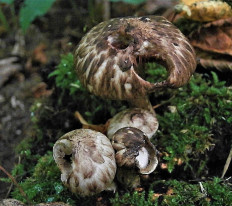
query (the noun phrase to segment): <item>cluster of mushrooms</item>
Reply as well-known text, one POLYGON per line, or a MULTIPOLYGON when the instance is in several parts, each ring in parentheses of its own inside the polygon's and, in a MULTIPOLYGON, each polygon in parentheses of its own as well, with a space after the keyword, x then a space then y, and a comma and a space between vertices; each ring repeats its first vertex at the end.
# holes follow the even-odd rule
POLYGON ((139 17, 117 18, 106 21, 99 24, 90 30, 81 40, 76 50, 74 55, 77 74, 82 84, 93 94, 104 98, 122 100, 128 101, 131 107, 115 115, 110 121, 106 135, 90 129, 78 129, 70 132, 62 136, 55 144, 53 150, 53 155, 56 163, 61 171, 61 180, 72 192, 81 196, 86 196, 93 195, 107 189, 114 189, 115 185, 114 180, 123 181, 123 177, 129 173, 132 175, 131 186, 137 181, 138 174, 150 174, 155 170, 158 164, 158 152, 155 146, 151 143, 150 139, 154 136, 158 128, 158 122, 154 111, 148 97, 148 94, 164 88, 176 88, 180 87, 188 82, 196 67, 196 57, 193 49, 189 42, 181 32, 173 25, 163 17, 155 16, 148 16, 146 17, 139 17), (157 62, 165 66, 168 72, 168 78, 164 81, 155 83, 151 83, 145 80, 145 73, 143 63, 153 61, 157 62))

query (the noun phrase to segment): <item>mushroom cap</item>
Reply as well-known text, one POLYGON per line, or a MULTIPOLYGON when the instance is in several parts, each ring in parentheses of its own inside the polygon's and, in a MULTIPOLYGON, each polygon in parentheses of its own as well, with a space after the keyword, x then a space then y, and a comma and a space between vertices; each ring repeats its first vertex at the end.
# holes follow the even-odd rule
POLYGON ((75 67, 79 78, 82 84, 92 93, 98 96, 112 99, 127 100, 138 99, 161 88, 167 87, 176 88, 186 84, 189 80, 196 67, 196 58, 194 50, 185 36, 171 23, 163 17, 157 16, 146 16, 144 17, 137 17, 117 18, 106 21, 99 24, 90 30, 82 39, 78 45, 74 55, 75 67), (143 79, 144 70, 140 69, 142 62, 155 61, 164 65, 168 72, 168 77, 164 82, 151 83, 143 79))
POLYGON ((109 140, 106 136, 99 132, 94 131, 89 129, 79 129, 69 132, 60 138, 55 144, 53 148, 53 155, 56 163, 61 171, 61 179, 65 186, 67 186, 72 192, 81 196, 86 196, 93 195, 102 191, 108 188, 111 184, 115 176, 116 171, 116 167, 115 156, 114 150, 109 140))
POLYGON ((120 112, 115 115, 110 121, 110 123, 107 130, 107 137, 111 140, 113 136, 116 131, 124 127, 133 127, 138 129, 145 133, 149 139, 155 134, 159 126, 158 121, 154 113, 151 112, 147 110, 139 108, 130 108, 132 109, 127 109, 120 112))
POLYGON ((155 147, 150 141, 145 134, 140 130, 136 128, 130 127, 126 127, 118 130, 113 136, 112 145, 116 152, 115 159, 116 157, 116 162, 119 167, 134 168, 139 170, 139 173, 144 174, 149 174, 153 172, 156 168, 158 164, 157 152, 158 152, 155 147))

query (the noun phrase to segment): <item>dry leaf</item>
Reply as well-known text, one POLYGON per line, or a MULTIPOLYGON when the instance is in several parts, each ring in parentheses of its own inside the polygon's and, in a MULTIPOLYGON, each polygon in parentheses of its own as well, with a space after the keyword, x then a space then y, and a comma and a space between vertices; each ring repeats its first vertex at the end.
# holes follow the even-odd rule
POLYGON ((207 51, 214 52, 222 54, 232 55, 232 18, 230 18, 223 20, 219 20, 214 22, 203 25, 198 31, 194 31, 189 38, 191 43, 193 46, 201 49, 207 51))
POLYGON ((215 21, 221 19, 232 17, 232 9, 226 2, 216 1, 187 1, 187 0, 183 2, 186 3, 182 6, 182 10, 181 15, 185 17, 196 21, 205 22, 215 21), (195 2, 191 4, 190 2, 195 2))
POLYGON ((135 187, 135 191, 140 192, 144 191, 144 188, 140 187, 136 188, 135 187))
POLYGON ((91 124, 88 123, 77 110, 74 115, 77 120, 79 120, 82 125, 82 128, 87 129, 92 129, 96 131, 100 132, 104 134, 106 134, 108 126, 109 126, 109 120, 104 124, 95 125, 91 124))
POLYGON ((152 200, 154 201, 160 197, 161 196, 163 195, 159 193, 154 193, 152 196, 152 200))
POLYGON ((16 75, 15 74, 23 69, 21 64, 16 62, 20 61, 18 57, 7 57, 9 58, 1 59, 0 62, 0 88, 12 75, 16 75))
POLYGON ((168 191, 165 193, 169 196, 170 196, 174 194, 174 190, 172 188, 168 188, 168 191))
POLYGON ((51 90, 47 90, 46 87, 47 89, 47 84, 43 82, 41 82, 38 84, 33 88, 32 89, 33 96, 36 98, 45 97, 47 97, 51 95, 53 91, 51 90))
POLYGON ((189 6, 195 3, 203 1, 201 0, 181 0, 181 4, 182 3, 189 6))
POLYGON ((47 57, 45 53, 45 50, 47 46, 45 44, 41 43, 41 45, 40 43, 34 51, 33 50, 32 60, 39 63, 44 64, 46 64, 48 60, 47 61, 47 57))
POLYGON ((220 71, 223 72, 232 71, 232 61, 220 60, 209 59, 205 59, 201 58, 200 60, 200 64, 205 68, 207 69, 211 68, 215 68, 220 71))

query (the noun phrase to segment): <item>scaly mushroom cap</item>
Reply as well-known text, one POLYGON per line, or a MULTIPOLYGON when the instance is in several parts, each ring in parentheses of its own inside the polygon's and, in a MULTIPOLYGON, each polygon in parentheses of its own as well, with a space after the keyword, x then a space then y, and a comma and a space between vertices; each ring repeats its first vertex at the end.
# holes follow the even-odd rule
POLYGON ((109 140, 106 136, 99 132, 94 131, 89 129, 79 129, 70 132, 61 137, 55 144, 53 148, 53 155, 56 163, 61 171, 61 179, 65 186, 66 186, 74 193, 83 196, 93 195, 102 191, 108 188, 111 184, 115 176, 116 171, 115 154, 112 146, 109 140))
POLYGON ((134 168, 135 168, 139 169, 139 173, 144 174, 149 174, 153 172, 158 164, 157 153, 157 151, 155 147, 150 141, 144 133, 140 130, 136 128, 130 127, 126 127, 118 130, 113 136, 112 145, 116 152, 115 159, 116 157, 116 162, 119 167, 134 168))
POLYGON ((140 108, 130 108, 132 109, 127 109, 120 112, 115 115, 110 121, 110 123, 107 130, 107 137, 111 140, 113 136, 116 131, 124 127, 133 127, 138 129, 145 133, 149 139, 155 134, 157 130, 159 125, 154 113, 151 112, 140 108))
POLYGON ((81 82, 89 91, 98 96, 114 99, 126 100, 139 99, 160 88, 167 87, 177 88, 187 83, 196 67, 196 58, 194 50, 185 36, 176 27, 163 17, 155 16, 149 16, 147 17, 139 17, 117 18, 106 21, 99 24, 90 30, 81 40, 75 52, 75 65, 77 73, 81 82), (167 69, 169 74, 166 81, 155 83, 151 83, 143 79, 144 72, 141 63, 150 61, 156 61, 164 65, 167 69))

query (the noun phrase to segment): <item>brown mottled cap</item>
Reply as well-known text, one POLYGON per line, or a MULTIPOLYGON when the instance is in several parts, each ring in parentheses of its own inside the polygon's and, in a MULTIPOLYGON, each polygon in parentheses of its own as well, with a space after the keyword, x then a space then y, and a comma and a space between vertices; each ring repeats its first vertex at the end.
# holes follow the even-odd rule
POLYGON ((153 172, 156 168, 158 164, 157 151, 155 147, 150 141, 145 134, 140 130, 136 128, 130 127, 126 127, 119 129, 113 136, 112 144, 114 149, 116 150, 116 155, 115 155, 117 166, 122 167, 138 169, 139 173, 144 174, 149 174, 153 172))
POLYGON ((76 70, 79 78, 82 83, 89 91, 98 96, 114 99, 126 100, 130 101, 144 97, 149 93, 156 91, 157 89, 167 87, 176 88, 186 84, 189 80, 196 67, 196 58, 194 50, 185 36, 171 23, 163 17, 157 16, 149 16, 145 17, 139 17, 117 18, 106 21, 99 24, 90 30, 82 39, 77 47, 74 57, 76 70), (142 62, 155 61, 164 65, 169 73, 168 77, 164 82, 151 83, 143 79, 144 70, 140 69, 142 62))
POLYGON ((106 136, 99 132, 94 131, 89 129, 79 129, 70 132, 61 137, 55 144, 53 148, 53 155, 56 163, 61 171, 61 179, 65 186, 67 186, 72 192, 81 196, 87 196, 96 194, 108 188, 112 183, 115 176, 116 171, 116 167, 115 156, 114 150, 109 140, 106 136))
POLYGON ((124 127, 134 127, 138 129, 139 129, 146 134, 149 139, 153 137, 153 136, 156 132, 158 128, 158 121, 154 113, 151 112, 144 109, 138 108, 131 108, 122 111, 118 113, 109 121, 109 125, 107 129, 107 137, 111 140, 113 136, 116 131, 124 127))

